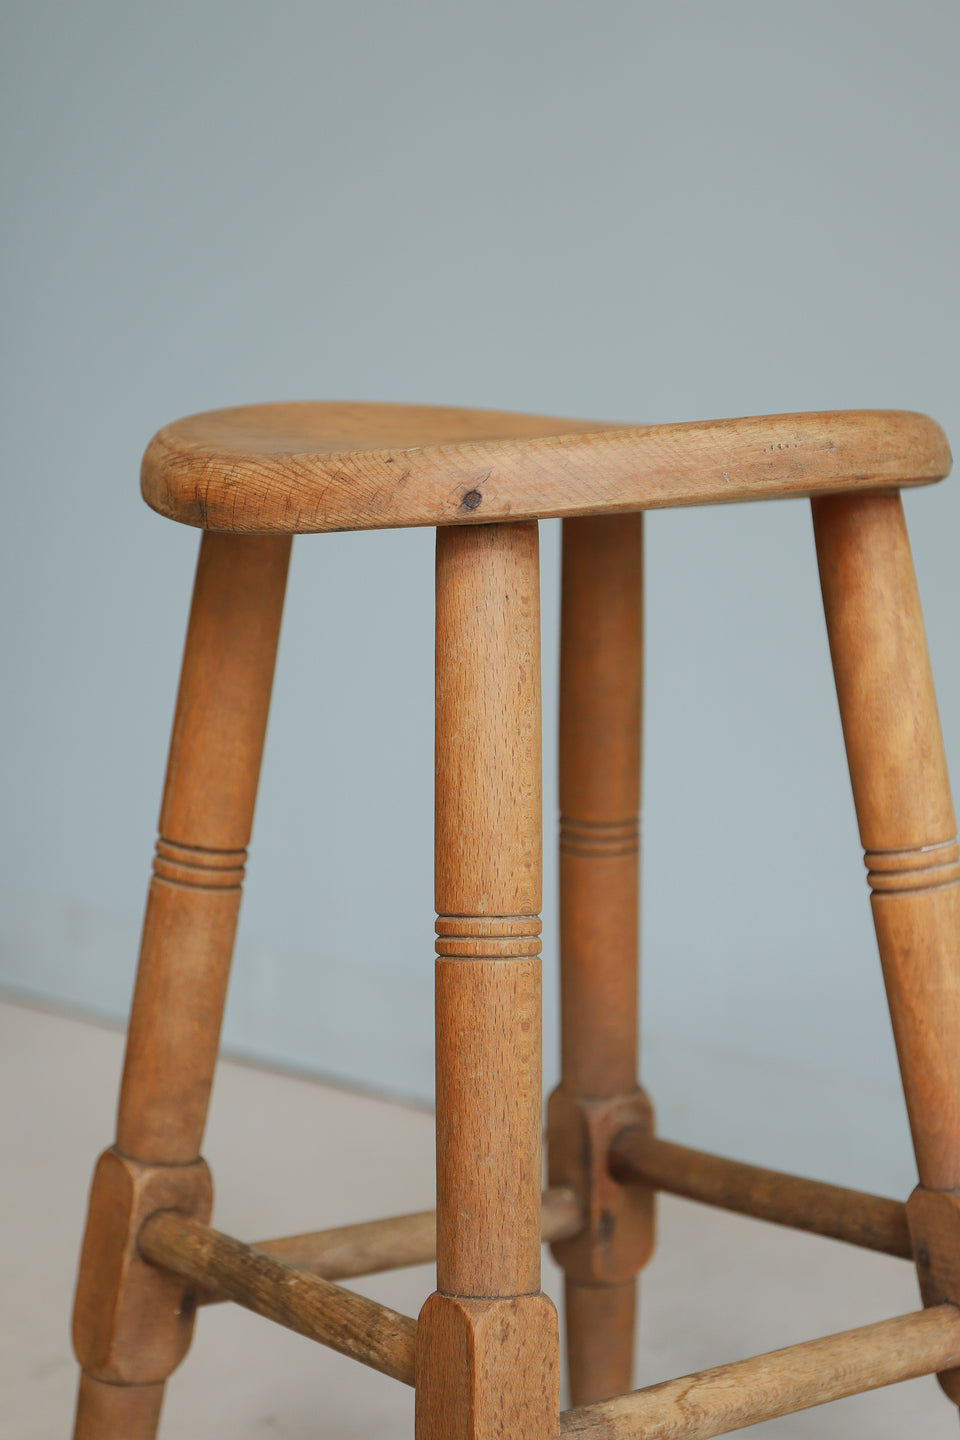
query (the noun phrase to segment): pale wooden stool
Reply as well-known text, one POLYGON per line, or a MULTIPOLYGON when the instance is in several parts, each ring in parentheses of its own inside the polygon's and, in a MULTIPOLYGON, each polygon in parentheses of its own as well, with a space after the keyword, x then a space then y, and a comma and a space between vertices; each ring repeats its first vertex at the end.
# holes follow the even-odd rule
POLYGON ((417 1440, 538 1440, 571 1435, 698 1440, 856 1392, 935 1371, 950 1398, 960 1398, 960 855, 914 574, 898 488, 943 478, 951 462, 943 432, 924 416, 898 412, 825 413, 630 429, 479 411, 296 403, 192 416, 158 433, 143 460, 143 494, 160 513, 203 530, 120 1097, 117 1139, 95 1171, 75 1306, 74 1345, 82 1368, 75 1435, 81 1440, 149 1440, 156 1433, 164 1382, 188 1349, 197 1304, 228 1298, 416 1387, 417 1440), (712 1157, 655 1138, 651 1108, 637 1082, 637 922, 643 509, 779 497, 810 496, 827 624, 880 951, 918 1164, 919 1184, 907 1205, 712 1157), (241 892, 293 533, 437 525, 436 840, 437 1211, 250 1245, 210 1229, 211 1178, 199 1157, 241 892), (630 1394, 636 1276, 653 1249, 653 1195, 659 1189, 915 1260, 925 1309, 630 1394), (538 518, 564 516, 561 709, 562 1080, 549 1105, 549 1188, 541 1194, 540 916, 541 846, 538 518), (415 1322, 332 1282, 435 1257, 438 1284, 415 1322), (548 1239, 565 1271, 572 1409, 560 1415, 557 1313, 540 1289, 540 1245, 548 1239))

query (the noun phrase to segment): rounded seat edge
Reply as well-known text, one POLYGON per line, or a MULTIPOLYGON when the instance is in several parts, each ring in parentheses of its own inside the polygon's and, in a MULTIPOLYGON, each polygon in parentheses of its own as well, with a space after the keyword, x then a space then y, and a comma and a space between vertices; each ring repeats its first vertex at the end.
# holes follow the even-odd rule
POLYGON ((159 514, 197 528, 248 534, 308 533, 534 519, 835 493, 931 483, 948 475, 952 461, 946 435, 936 422, 919 412, 884 410, 829 411, 642 426, 630 426, 498 412, 427 407, 297 402, 208 412, 168 425, 153 437, 142 460, 141 485, 145 501, 159 514))

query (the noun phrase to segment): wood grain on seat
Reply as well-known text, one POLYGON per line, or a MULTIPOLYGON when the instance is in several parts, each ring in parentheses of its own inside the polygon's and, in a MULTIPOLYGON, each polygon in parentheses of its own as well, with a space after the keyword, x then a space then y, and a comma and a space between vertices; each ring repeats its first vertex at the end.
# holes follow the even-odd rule
POLYGON ((141 468, 144 499, 161 514, 192 526, 225 532, 298 533, 530 519, 792 496, 806 496, 927 483, 945 477, 952 459, 941 427, 924 415, 901 411, 824 412, 637 427, 490 411, 351 403, 299 402, 242 407, 192 416, 165 427, 151 440, 141 468))

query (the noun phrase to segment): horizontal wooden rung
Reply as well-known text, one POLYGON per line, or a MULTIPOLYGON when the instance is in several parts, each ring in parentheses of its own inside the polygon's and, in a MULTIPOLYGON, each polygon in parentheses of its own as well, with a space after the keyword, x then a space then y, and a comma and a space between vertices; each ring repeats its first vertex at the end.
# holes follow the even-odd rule
POLYGON ((267 1254, 174 1211, 160 1211, 147 1218, 139 1233, 139 1249, 145 1260, 172 1271, 205 1290, 212 1291, 407 1384, 413 1386, 416 1331, 415 1320, 267 1254))
MULTIPOLYGON (((355 1278, 433 1261, 436 1257, 436 1212, 432 1210, 270 1240, 254 1242, 252 1248, 304 1271, 332 1280, 355 1278)), ((571 1237, 583 1229, 583 1218, 579 1203, 573 1191, 561 1186, 543 1191, 541 1232, 544 1243, 571 1237)), ((214 1303, 227 1297, 219 1293, 205 1292, 199 1298, 200 1303, 214 1303)))
POLYGON ((835 1400, 960 1365, 960 1308, 943 1305, 714 1368, 563 1413, 560 1434, 566 1440, 584 1436, 591 1440, 694 1440, 704 1440, 835 1400))
POLYGON ((734 1161, 660 1139, 637 1127, 630 1127, 615 1137, 608 1158, 612 1173, 624 1183, 638 1183, 710 1205, 817 1234, 903 1258, 913 1258, 903 1202, 734 1161))

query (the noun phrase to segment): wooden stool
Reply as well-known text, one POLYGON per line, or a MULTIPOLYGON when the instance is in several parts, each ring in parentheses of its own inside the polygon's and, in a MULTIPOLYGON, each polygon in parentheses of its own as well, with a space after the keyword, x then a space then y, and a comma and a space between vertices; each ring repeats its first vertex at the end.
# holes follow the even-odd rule
POLYGON ((951 462, 943 432, 924 416, 898 412, 831 413, 635 428, 483 412, 391 406, 290 404, 223 411, 182 420, 157 434, 143 460, 143 495, 161 514, 203 530, 119 1104, 117 1140, 96 1165, 75 1305, 74 1344, 82 1368, 75 1435, 80 1440, 150 1440, 157 1427, 164 1382, 188 1349, 197 1305, 228 1298, 416 1387, 417 1440, 637 1436, 697 1440, 906 1378, 937 1372, 949 1397, 960 1398, 960 853, 899 487, 943 478, 951 462), (918 1165, 919 1183, 907 1205, 716 1158, 655 1138, 651 1108, 637 1082, 637 936, 642 510, 784 496, 811 497, 824 604, 874 917, 918 1165), (249 1245, 211 1229, 211 1181, 200 1153, 246 859, 293 533, 436 525, 437 1211, 249 1245), (653 1249, 653 1195, 658 1189, 916 1260, 924 1310, 630 1393, 636 1275, 653 1249), (562 1080, 549 1105, 549 1188, 541 1194, 541 807, 538 518, 564 516, 560 718, 562 1080), (434 1258, 438 1284, 415 1322, 333 1282, 434 1258), (540 1289, 540 1240, 547 1239, 565 1270, 572 1409, 560 1415, 557 1313, 540 1289))

